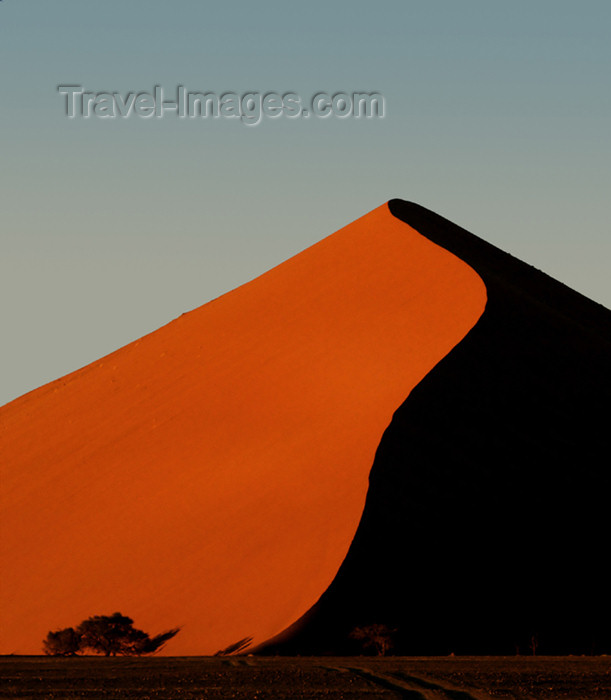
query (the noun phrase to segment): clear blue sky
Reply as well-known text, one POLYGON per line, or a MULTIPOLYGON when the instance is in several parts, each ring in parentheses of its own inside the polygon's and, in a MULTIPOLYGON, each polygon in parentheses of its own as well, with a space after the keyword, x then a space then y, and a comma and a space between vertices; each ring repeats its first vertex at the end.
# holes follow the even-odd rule
POLYGON ((611 306, 609 203, 611 196, 611 3, 607 0, 519 0, 508 4, 486 0, 271 1, 131 0, 5 0, 0 3, 0 310, 2 323, 0 404, 100 357, 255 276, 394 196, 423 204, 607 306, 611 306), (383 120, 269 120, 250 128, 238 122, 165 119, 68 120, 56 85, 75 82, 92 91, 150 91, 155 85, 221 92, 270 91, 302 93, 377 90, 386 97, 387 115, 383 120))

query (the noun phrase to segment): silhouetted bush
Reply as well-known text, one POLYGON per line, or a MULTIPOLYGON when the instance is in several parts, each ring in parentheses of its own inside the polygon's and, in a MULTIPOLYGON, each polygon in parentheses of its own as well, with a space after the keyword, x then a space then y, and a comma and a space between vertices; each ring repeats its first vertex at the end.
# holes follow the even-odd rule
POLYGON ((75 656, 80 649, 80 639, 74 628, 71 627, 53 632, 49 632, 43 643, 43 650, 45 654, 52 656, 75 656))
POLYGON ((364 649, 374 649, 378 655, 385 655, 393 646, 393 642, 392 635, 397 631, 383 624, 373 624, 354 628, 350 634, 351 639, 360 640, 364 649))
POLYGON ((46 655, 61 656, 68 656, 88 652, 110 656, 122 655, 127 656, 138 656, 152 654, 161 649, 165 643, 176 635, 180 628, 171 629, 152 638, 146 633, 133 627, 133 620, 119 613, 115 613, 110 616, 93 616, 80 623, 76 629, 68 628, 54 632, 49 632, 43 643, 43 649, 46 655))

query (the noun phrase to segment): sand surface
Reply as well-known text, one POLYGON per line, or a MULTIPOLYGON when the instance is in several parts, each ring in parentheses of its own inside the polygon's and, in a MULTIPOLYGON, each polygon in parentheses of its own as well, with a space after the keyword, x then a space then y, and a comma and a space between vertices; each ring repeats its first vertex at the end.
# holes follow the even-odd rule
POLYGON ((350 545, 363 510, 369 474, 382 433, 409 392, 474 326, 486 306, 486 288, 469 266, 391 215, 386 204, 260 277, 106 357, 0 408, 1 547, 1 653, 39 653, 47 631, 73 625, 90 615, 122 612, 151 634, 179 625, 183 630, 166 647, 166 654, 209 654, 247 636, 256 644, 281 631, 308 610, 331 583, 350 545))

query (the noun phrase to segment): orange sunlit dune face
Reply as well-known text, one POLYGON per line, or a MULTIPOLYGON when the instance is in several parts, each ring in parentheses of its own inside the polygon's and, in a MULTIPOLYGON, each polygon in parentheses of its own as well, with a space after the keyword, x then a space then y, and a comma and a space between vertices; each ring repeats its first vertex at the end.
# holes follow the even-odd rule
POLYGON ((470 267, 393 217, 385 204, 259 278, 179 318, 155 332, 74 373, 30 393, 0 409, 2 615, 0 653, 39 653, 47 631, 74 625, 90 615, 122 612, 151 634, 182 625, 163 653, 174 655, 211 654, 248 635, 256 645, 284 629, 306 612, 332 581, 350 545, 362 513, 374 452, 393 413, 412 389, 473 327, 486 305, 485 285, 470 267))

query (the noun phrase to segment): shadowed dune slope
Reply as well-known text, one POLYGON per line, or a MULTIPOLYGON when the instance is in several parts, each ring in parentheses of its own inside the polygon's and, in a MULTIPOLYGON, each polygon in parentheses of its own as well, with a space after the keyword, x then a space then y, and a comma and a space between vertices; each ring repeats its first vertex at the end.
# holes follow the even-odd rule
POLYGON ((331 583, 348 550, 361 517, 374 453, 395 409, 430 370, 465 336, 483 312, 487 295, 481 279, 467 264, 393 217, 386 204, 262 276, 104 358, 0 408, 1 526, 1 653, 39 653, 46 631, 76 624, 88 615, 122 612, 151 634, 179 625, 183 629, 164 651, 170 654, 209 654, 249 636, 257 644, 281 631, 305 613, 331 583))
POLYGON ((539 653, 611 653, 611 583, 609 571, 610 496, 611 312, 428 210, 398 199, 389 203, 392 214, 471 266, 485 282, 488 298, 486 310, 472 331, 417 385, 395 414, 377 450, 364 513, 350 551, 331 587, 307 615, 266 648, 267 652, 348 652, 354 650, 346 639, 353 626, 381 622, 396 628, 396 652, 420 654, 477 653, 528 653, 534 636, 539 653))

